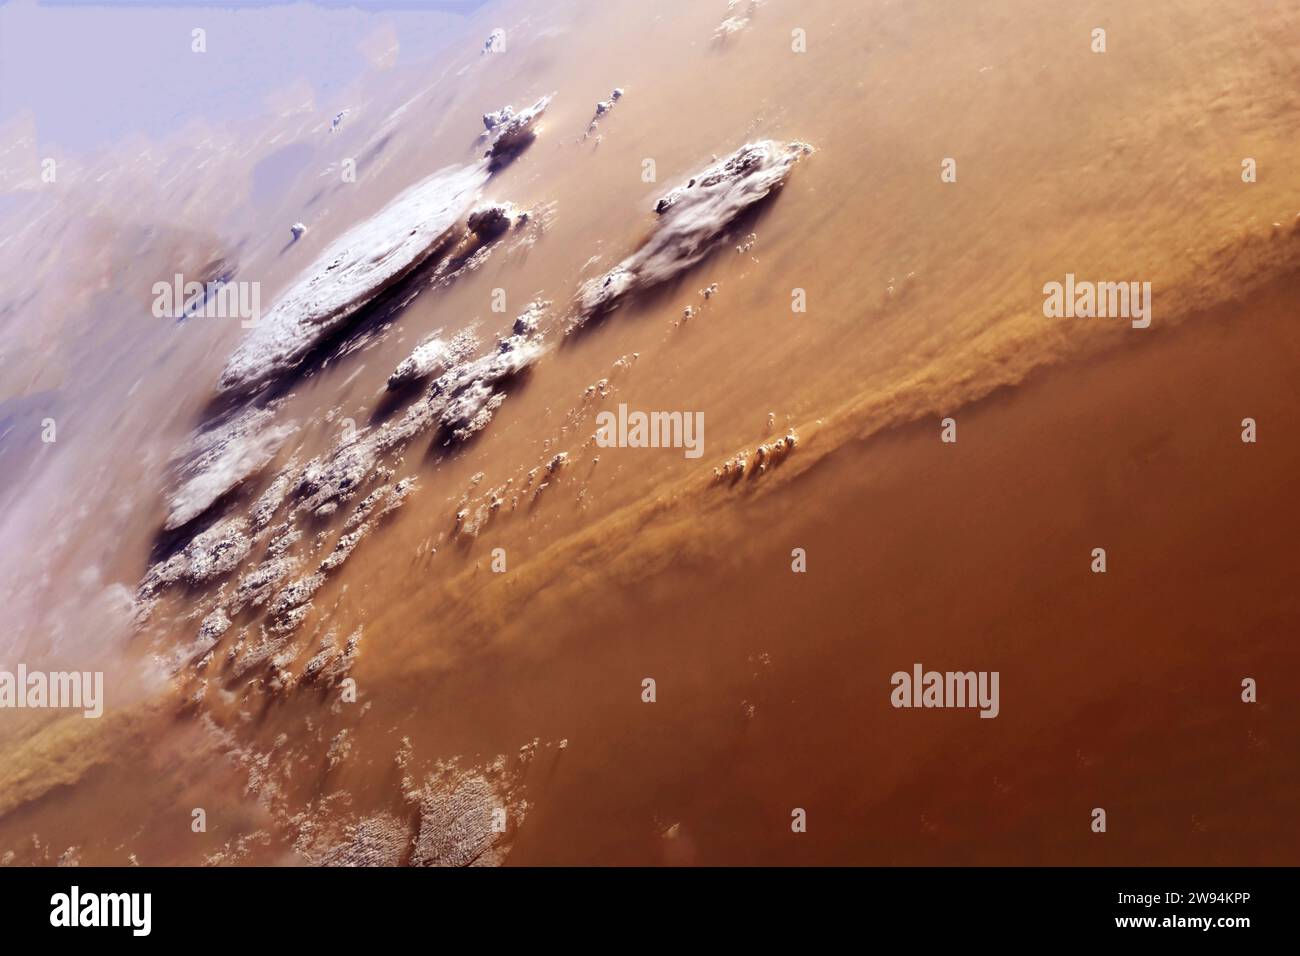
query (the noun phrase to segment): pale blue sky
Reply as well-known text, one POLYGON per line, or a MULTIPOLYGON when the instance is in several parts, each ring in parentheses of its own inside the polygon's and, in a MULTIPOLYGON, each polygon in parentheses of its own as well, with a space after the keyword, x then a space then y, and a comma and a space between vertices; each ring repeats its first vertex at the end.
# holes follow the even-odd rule
POLYGON ((55 144, 74 150, 89 149, 138 130, 156 138, 199 116, 215 122, 261 112, 266 95, 304 79, 315 89, 317 103, 327 107, 368 65, 357 43, 389 22, 400 42, 399 64, 432 58, 459 28, 459 14, 473 12, 487 0, 362 0, 358 2, 256 2, 229 0, 221 4, 114 0, 98 3, 16 0, 0 3, 0 124, 29 109, 36 119, 38 145, 55 144), (197 26, 207 30, 207 53, 191 52, 191 30, 197 26))

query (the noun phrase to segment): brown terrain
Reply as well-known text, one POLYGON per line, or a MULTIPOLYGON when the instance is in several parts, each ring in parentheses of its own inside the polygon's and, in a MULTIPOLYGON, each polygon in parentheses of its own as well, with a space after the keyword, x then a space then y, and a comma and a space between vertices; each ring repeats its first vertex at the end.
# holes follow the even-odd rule
POLYGON ((0 860, 13 864, 1289 864, 1298 864, 1300 613, 1293 552, 1300 535, 1300 103, 1300 3, 894 3, 604 2, 492 3, 454 25, 440 62, 376 64, 338 101, 314 102, 285 76, 283 98, 160 142, 140 136, 62 160, 58 190, 42 183, 35 121, 0 127, 0 337, 0 666, 106 671, 105 716, 0 710, 0 860), (155 319, 150 286, 224 258, 261 286, 264 312, 335 239, 435 170, 479 159, 484 113, 553 94, 532 143, 487 180, 482 199, 529 211, 528 222, 494 241, 455 232, 475 259, 424 266, 283 381, 272 420, 296 428, 265 464, 179 532, 164 532, 178 449, 223 407, 216 385, 245 332, 236 318, 155 319), (287 632, 265 606, 240 610, 210 648, 195 637, 277 540, 267 531, 228 574, 140 594, 151 569, 226 517, 247 518, 277 477, 346 449, 421 401, 384 390, 389 375, 428 333, 477 329, 483 351, 535 300, 545 300, 540 358, 509 383, 490 423, 462 441, 430 429, 387 451, 334 509, 276 512, 295 571, 272 595, 318 568, 369 491, 412 477, 411 491, 322 581, 287 632), (585 287, 657 235, 656 200, 750 141, 810 144, 780 186, 709 238, 707 255, 570 333, 585 287), (1000 713, 893 708, 890 675, 918 661, 928 669, 1000 672, 1000 713), (704 457, 672 449, 594 448, 595 413, 618 406, 705 413, 704 457), (1153 320, 1043 317, 1043 287, 1065 278, 1152 283, 1153 320), (799 441, 759 473, 754 449, 794 431, 799 441), (750 464, 740 478, 714 472, 743 451, 750 464), (625 91, 589 135, 594 106, 625 91), (358 157, 356 183, 339 179, 341 157, 358 157), (957 159, 957 182, 940 181, 943 158, 957 159), (56 443, 39 441, 44 418, 59 423, 56 443), (1107 573, 1091 572, 1093 548, 1106 549, 1107 573), (1089 49, 1096 26, 1107 29, 1107 52, 1089 49), (480 52, 499 25, 506 51, 480 52), (1242 702, 1242 679, 1257 681, 1258 702, 1242 702), (310 229, 286 248, 293 221, 310 229))

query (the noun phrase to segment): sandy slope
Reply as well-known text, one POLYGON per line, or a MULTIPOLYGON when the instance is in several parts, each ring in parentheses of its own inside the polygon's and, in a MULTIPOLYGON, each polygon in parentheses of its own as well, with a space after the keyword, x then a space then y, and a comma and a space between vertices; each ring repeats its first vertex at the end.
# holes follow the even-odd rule
POLYGON ((1239 9, 1016 3, 991 11, 940 4, 791 4, 770 0, 735 35, 712 39, 726 5, 566 4, 492 8, 466 26, 467 38, 504 22, 513 52, 497 61, 468 43, 437 75, 379 75, 360 85, 345 147, 374 158, 370 173, 345 189, 322 121, 290 114, 231 147, 181 165, 186 217, 222 212, 248 276, 281 290, 312 256, 432 169, 468 158, 482 112, 556 90, 539 143, 491 183, 491 197, 535 210, 549 228, 529 247, 500 245, 481 267, 419 297, 297 385, 280 414, 305 426, 234 503, 246 508, 290 455, 316 456, 336 441, 339 420, 383 421, 386 376, 427 332, 508 326, 487 304, 497 287, 518 307, 540 293, 555 301, 557 325, 583 282, 628 256, 652 227, 654 200, 712 160, 759 136, 814 144, 786 186, 682 280, 639 296, 544 358, 479 438, 454 454, 417 442, 399 467, 421 490, 319 590, 292 669, 300 672, 322 632, 364 630, 352 710, 321 689, 274 695, 261 674, 216 679, 200 710, 177 713, 197 676, 168 691, 137 675, 137 664, 192 640, 208 594, 173 595, 144 636, 101 640, 78 589, 139 581, 164 512, 162 465, 199 420, 239 329, 189 324, 165 337, 134 323, 132 290, 211 258, 210 236, 132 229, 138 210, 104 199, 89 228, 66 219, 65 248, 83 250, 97 285, 64 304, 28 242, 3 249, 9 275, 35 275, 3 304, 44 321, 17 324, 22 369, 4 368, 5 399, 48 388, 84 436, 51 464, 10 454, 5 474, 50 468, 1 527, 17 646, 67 666, 109 657, 129 706, 94 728, 7 723, 0 843, 18 861, 51 861, 75 844, 83 862, 301 861, 306 820, 325 831, 382 814, 418 828, 417 784, 451 758, 477 773, 510 754, 493 780, 512 813, 509 862, 1296 862, 1286 815, 1296 796, 1293 632, 1298 614, 1286 554, 1296 530, 1296 210, 1297 9, 1291 3, 1239 9), (596 408, 617 404, 705 411, 708 451, 697 463, 676 453, 586 447, 596 408), (1001 670, 1002 715, 890 709, 889 674, 918 660, 937 668, 1001 670), (1065 276, 1153 282, 1156 320, 1144 331, 1110 320, 1045 320, 1041 286, 1065 276), (563 450, 575 461, 540 502, 458 539, 453 517, 464 501, 563 450), (310 146, 310 175, 287 177, 276 204, 219 205, 225 186, 286 148, 281 136, 310 146), (794 426, 798 451, 759 479, 714 484, 716 464, 794 426), (317 216, 300 249, 284 253, 283 218, 317 216), (594 103, 617 84, 628 93, 584 141, 594 103), (204 805, 214 822, 207 835, 188 832, 189 808, 204 805), (1090 53, 1088 31, 1106 24, 1110 52, 1090 53), (1087 832, 1094 806, 1112 814, 1105 837, 1087 832), (615 386, 603 405, 582 396, 602 376, 615 386), (1241 677, 1259 680, 1260 703, 1239 703, 1241 677), (957 445, 937 440, 942 415, 958 419, 957 445), (939 159, 958 157, 958 183, 939 182, 939 159), (86 238, 119 231, 134 256, 86 238), (1108 548, 1107 575, 1088 573, 1089 551, 1108 548), (1260 421, 1258 445, 1238 440, 1243 416, 1260 421), (789 833, 791 808, 809 810, 809 833, 789 833), (790 573, 791 548, 808 549, 809 573, 790 573), (808 30, 809 53, 790 53, 792 26, 808 30), (1259 182, 1240 181, 1243 156, 1258 159, 1259 182), (792 288, 808 291, 809 312, 790 313, 792 288), (643 677, 658 680, 658 702, 640 702, 643 677), (509 554, 508 574, 488 570, 495 547, 509 554), (116 504, 69 514, 67 499, 116 504), (660 178, 640 181, 647 156, 660 178))

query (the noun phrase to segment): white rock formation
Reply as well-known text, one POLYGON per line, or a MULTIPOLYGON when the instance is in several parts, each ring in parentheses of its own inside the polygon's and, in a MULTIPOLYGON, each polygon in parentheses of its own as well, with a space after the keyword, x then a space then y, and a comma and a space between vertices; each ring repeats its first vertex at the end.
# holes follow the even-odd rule
MULTIPOLYGON (((484 156, 489 159, 492 169, 496 170, 508 162, 535 139, 537 134, 536 126, 552 99, 554 94, 540 98, 531 106, 512 115, 503 122, 491 128, 491 145, 484 156)), ((489 117, 485 116, 485 126, 489 117)))
POLYGON ((407 358, 402 361, 388 378, 387 385, 388 390, 395 390, 435 374, 444 368, 449 354, 449 347, 446 341, 436 336, 431 336, 422 341, 407 358))
POLYGON ((608 310, 630 292, 671 279, 702 259, 725 232, 742 214, 784 182, 794 164, 813 149, 799 141, 786 144, 765 140, 745 145, 725 159, 719 160, 661 198, 655 206, 659 218, 655 228, 639 249, 604 275, 587 282, 579 292, 578 313, 573 326, 580 326, 593 316, 608 310))
POLYGON ((200 515, 221 498, 264 467, 287 438, 298 429, 294 423, 271 426, 275 411, 273 407, 245 409, 196 434, 176 455, 182 463, 177 467, 178 483, 168 499, 169 512, 163 527, 170 531, 181 527, 200 515))
POLYGON ((297 366, 313 347, 389 286, 400 280, 434 252, 476 199, 489 175, 487 162, 467 166, 445 168, 403 192, 376 215, 350 229, 309 266, 251 330, 228 361, 218 384, 219 393, 251 392, 297 366))

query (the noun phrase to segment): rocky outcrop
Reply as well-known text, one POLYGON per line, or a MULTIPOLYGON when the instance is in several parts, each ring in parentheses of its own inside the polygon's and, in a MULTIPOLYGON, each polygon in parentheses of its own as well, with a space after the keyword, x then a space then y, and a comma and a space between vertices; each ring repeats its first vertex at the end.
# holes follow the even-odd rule
POLYGON ((218 383, 218 393, 253 392, 275 378, 295 369, 311 349, 387 288, 404 277, 437 250, 472 205, 489 176, 488 164, 478 163, 470 166, 446 168, 403 192, 378 213, 344 233, 280 296, 268 313, 259 320, 229 359, 218 383))
POLYGON ((138 590, 138 598, 147 600, 156 596, 166 588, 181 582, 196 586, 207 584, 233 571, 252 549, 247 532, 247 523, 243 518, 233 517, 221 521, 195 536, 186 547, 166 560, 154 564, 147 573, 138 590))
MULTIPOLYGON (((492 172, 505 166, 534 141, 537 135, 537 125, 552 99, 553 94, 541 98, 529 107, 511 115, 502 122, 489 127, 491 143, 485 154, 492 172)), ((489 116, 485 116, 484 121, 487 126, 489 116)))
POLYGON ((411 863, 418 866, 464 867, 478 865, 494 865, 500 862, 493 849, 502 835, 502 829, 494 830, 494 810, 498 821, 504 818, 505 810, 492 784, 482 776, 467 775, 449 787, 427 788, 420 803, 420 826, 415 840, 411 863))
POLYGON ((276 410, 274 406, 246 409, 228 416, 196 434, 176 455, 178 483, 168 499, 168 512, 164 528, 169 531, 182 527, 205 512, 216 502, 265 467, 287 438, 297 430, 294 423, 271 426, 276 410))
POLYGON ((572 327, 581 326, 593 317, 608 311, 630 293, 671 279, 701 260, 734 222, 785 181, 795 163, 813 149, 799 141, 783 144, 766 140, 745 145, 725 159, 716 162, 661 198, 654 208, 659 218, 652 232, 639 249, 604 275, 587 282, 579 292, 577 312, 572 327))

